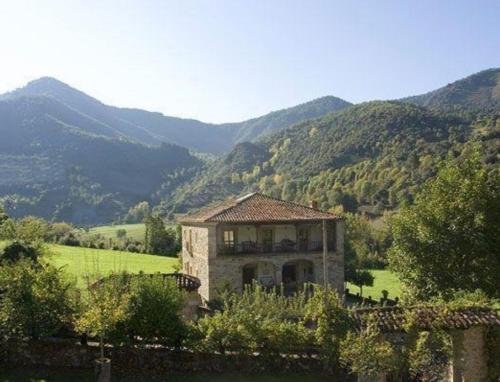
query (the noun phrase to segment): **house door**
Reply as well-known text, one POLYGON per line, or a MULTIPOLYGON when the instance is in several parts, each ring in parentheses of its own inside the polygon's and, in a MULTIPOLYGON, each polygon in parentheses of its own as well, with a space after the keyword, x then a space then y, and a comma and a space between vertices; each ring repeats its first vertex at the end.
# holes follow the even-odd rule
POLYGON ((243 268, 243 287, 245 287, 245 285, 252 284, 253 280, 257 279, 256 278, 256 267, 254 266, 247 266, 243 268))
POLYGON ((297 271, 296 266, 297 265, 294 264, 290 265, 284 265, 282 271, 282 279, 284 284, 286 284, 296 282, 297 278, 297 271))
POLYGON ((262 240, 263 252, 272 252, 273 246, 273 234, 272 229, 268 228, 264 228, 266 229, 262 229, 262 240))

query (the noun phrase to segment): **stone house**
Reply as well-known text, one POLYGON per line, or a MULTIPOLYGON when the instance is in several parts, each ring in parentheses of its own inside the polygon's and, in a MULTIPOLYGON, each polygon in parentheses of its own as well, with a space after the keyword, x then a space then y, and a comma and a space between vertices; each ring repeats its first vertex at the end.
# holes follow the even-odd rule
POLYGON ((182 217, 179 221, 182 225, 182 272, 198 278, 201 283, 199 293, 205 301, 212 300, 223 287, 229 287, 234 290, 241 291, 245 285, 256 281, 266 286, 271 286, 283 284, 286 292, 292 292, 307 282, 327 283, 343 294, 344 276, 344 221, 336 215, 318 210, 314 204, 307 206, 277 199, 258 193, 253 193, 238 199, 231 199, 219 204, 182 217))

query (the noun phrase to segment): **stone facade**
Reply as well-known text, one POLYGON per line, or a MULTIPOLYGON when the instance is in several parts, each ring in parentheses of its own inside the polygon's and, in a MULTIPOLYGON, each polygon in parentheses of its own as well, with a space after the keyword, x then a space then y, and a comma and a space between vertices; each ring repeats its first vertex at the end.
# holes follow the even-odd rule
POLYGON ((484 382, 488 380, 488 376, 487 357, 485 345, 485 328, 481 326, 477 326, 461 331, 457 331, 452 334, 453 344, 453 355, 449 370, 448 382, 484 382))
MULTIPOLYGON (((284 271, 284 266, 291 266, 295 272, 294 276, 296 285, 308 281, 321 284, 324 282, 323 257, 322 250, 313 251, 297 249, 298 250, 281 252, 274 249, 268 253, 264 250, 257 253, 223 253, 219 250, 224 240, 224 230, 232 229, 238 237, 233 239, 241 243, 248 241, 257 242, 262 240, 262 230, 267 229, 272 229, 273 241, 289 240, 297 243, 297 225, 290 224, 230 225, 218 223, 183 224, 183 247, 182 252, 183 272, 196 277, 200 279, 201 285, 199 292, 203 299, 207 301, 216 297, 218 289, 228 286, 235 291, 242 291, 244 267, 252 267, 256 279, 264 284, 268 281, 273 284, 279 284, 286 281, 283 277, 284 271)), ((333 248, 328 248, 327 257, 327 276, 329 284, 338 290, 342 295, 344 283, 344 220, 338 220, 329 226, 327 234, 329 245, 333 248)), ((323 244, 321 221, 314 224, 309 224, 308 233, 310 242, 323 244)))

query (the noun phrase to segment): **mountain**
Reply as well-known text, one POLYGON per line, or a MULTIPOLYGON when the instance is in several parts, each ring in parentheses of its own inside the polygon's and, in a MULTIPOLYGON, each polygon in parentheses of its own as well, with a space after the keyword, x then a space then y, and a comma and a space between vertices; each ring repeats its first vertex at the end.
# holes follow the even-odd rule
POLYGON ((54 79, 43 78, 0 97, 0 199, 14 216, 34 214, 57 220, 67 220, 80 224, 94 224, 118 219, 136 202, 147 200, 164 213, 184 212, 230 196, 252 191, 258 191, 285 199, 306 203, 312 197, 325 209, 341 204, 348 210, 378 214, 412 201, 414 193, 425 180, 434 175, 441 160, 449 155, 458 156, 473 143, 480 147, 482 156, 489 169, 498 169, 500 140, 499 69, 489 69, 426 94, 397 101, 376 101, 353 105, 334 97, 326 97, 244 122, 214 125, 171 117, 136 109, 126 109, 109 106, 54 79), (210 153, 225 154, 214 160, 206 160, 210 153), (197 150, 196 155, 188 150, 197 150))
POLYGON ((455 110, 476 111, 490 111, 500 109, 500 68, 485 70, 454 82, 436 90, 421 95, 405 98, 402 100, 423 106, 451 111, 455 110))
MULTIPOLYGON (((67 85, 62 82, 50 77, 44 77, 29 83, 24 87, 3 95, 0 99, 13 99, 23 96, 41 96, 53 98, 63 105, 73 110, 82 116, 100 126, 100 134, 109 137, 119 137, 140 143, 152 145, 158 145, 164 142, 173 143, 196 150, 204 152, 223 152, 231 147, 230 142, 226 139, 227 135, 217 129, 212 125, 193 120, 162 116, 162 114, 136 109, 120 108, 106 105, 82 92, 67 85)), ((78 126, 85 131, 90 129, 86 123, 78 126)))
POLYGON ((143 200, 152 200, 152 194, 160 188, 165 180, 175 178, 181 183, 189 171, 195 171, 202 163, 182 147, 166 143, 153 147, 122 139, 122 135, 88 115, 80 113, 70 106, 62 104, 53 97, 39 96, 5 97, 0 104, 0 200, 13 216, 36 215, 49 219, 70 221, 79 224, 93 224, 110 222, 126 213, 131 206, 143 200))
POLYGON ((56 79, 48 77, 44 77, 37 80, 30 82, 25 86, 0 96, 0 101, 22 97, 40 96, 52 98, 57 101, 67 109, 71 109, 80 116, 79 128, 92 133, 114 138, 119 138, 150 145, 158 145, 164 142, 174 143, 199 152, 218 154, 229 151, 235 144, 244 140, 253 140, 271 131, 276 131, 301 121, 330 113, 350 105, 346 101, 333 97, 326 97, 315 100, 287 109, 273 112, 261 117, 238 123, 231 123, 219 125, 205 123, 195 120, 166 116, 160 113, 128 108, 122 108, 106 105, 94 98, 56 79))
POLYGON ((484 159, 492 167, 498 168, 498 148, 500 144, 500 111, 477 119, 430 109, 409 103, 393 101, 375 101, 356 105, 324 117, 304 122, 265 137, 248 147, 238 146, 224 158, 215 163, 191 182, 179 188, 173 197, 163 202, 162 209, 166 211, 174 210, 184 212, 218 199, 251 191, 258 191, 285 199, 306 203, 310 199, 316 199, 321 207, 327 209, 339 204, 349 211, 365 211, 376 214, 386 209, 396 208, 402 203, 410 202, 420 184, 435 173, 440 161, 449 154, 458 155, 472 140, 481 145, 484 159), (234 167, 235 157, 242 166, 234 167))
POLYGON ((245 141, 252 141, 297 123, 338 111, 352 105, 352 104, 339 98, 331 96, 326 96, 290 108, 272 112, 263 116, 238 123, 223 124, 222 127, 233 132, 233 142, 237 143, 245 141))

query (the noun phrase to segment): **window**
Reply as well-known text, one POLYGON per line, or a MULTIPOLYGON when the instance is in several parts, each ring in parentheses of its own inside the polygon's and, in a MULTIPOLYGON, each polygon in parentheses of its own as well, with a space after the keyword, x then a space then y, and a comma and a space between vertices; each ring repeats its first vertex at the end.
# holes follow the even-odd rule
POLYGON ((232 230, 228 230, 224 231, 224 246, 227 247, 234 247, 235 243, 235 232, 232 230))

